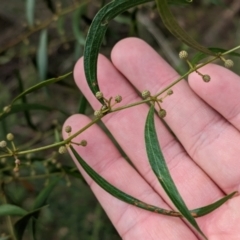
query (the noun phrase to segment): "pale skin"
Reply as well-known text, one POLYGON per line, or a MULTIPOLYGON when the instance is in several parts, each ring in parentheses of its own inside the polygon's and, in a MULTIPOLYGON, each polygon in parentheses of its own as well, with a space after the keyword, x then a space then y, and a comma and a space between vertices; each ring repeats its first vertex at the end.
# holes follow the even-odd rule
MULTIPOLYGON (((239 191, 240 175, 240 77, 226 68, 214 64, 210 64, 199 70, 201 73, 211 75, 211 81, 206 84, 198 74, 192 72, 187 81, 182 81, 172 88, 174 94, 165 99, 162 106, 167 112, 165 120, 178 139, 179 143, 158 118, 154 119, 161 147, 171 174, 177 187, 190 210, 212 203, 233 191, 239 191)), ((102 119, 106 126, 136 167, 136 170, 126 162, 107 135, 95 124, 73 140, 79 142, 84 139, 89 143, 86 147, 74 146, 84 160, 102 176, 112 184, 123 191, 147 203, 167 209, 173 209, 173 206, 159 184, 149 165, 145 149, 144 136, 144 125, 149 107, 145 105, 140 105, 135 107, 109 114, 102 119)), ((173 68, 142 40, 135 38, 129 38, 121 41, 112 49, 111 61, 102 56, 99 57, 98 66, 98 74, 99 86, 106 99, 120 94, 124 100, 116 106, 121 106, 141 100, 135 89, 141 92, 146 89, 155 94, 177 79, 178 75, 173 68)), ((113 197, 100 188, 82 169, 74 158, 76 164, 109 217, 122 239, 171 240, 185 239, 190 240, 200 239, 182 219, 161 215, 143 210, 123 202, 113 197)), ((240 239, 240 197, 237 195, 212 213, 197 219, 198 224, 207 237, 212 240, 240 239)), ((94 109, 100 109, 101 105, 92 94, 86 82, 83 67, 83 58, 77 62, 74 71, 74 77, 77 85, 84 94, 94 109)), ((83 115, 73 115, 65 122, 64 126, 71 125, 74 132, 89 123, 90 119, 83 115)), ((80 192, 79 197, 84 198, 80 192)), ((67 134, 63 133, 66 139, 67 134)))

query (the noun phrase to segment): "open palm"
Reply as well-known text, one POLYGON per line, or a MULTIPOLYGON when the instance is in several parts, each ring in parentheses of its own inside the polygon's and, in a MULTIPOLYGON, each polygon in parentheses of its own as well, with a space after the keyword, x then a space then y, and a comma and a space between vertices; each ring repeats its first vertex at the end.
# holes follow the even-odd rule
MULTIPOLYGON (((174 182, 189 209, 197 208, 214 202, 230 192, 239 191, 240 175, 240 77, 225 68, 211 64, 199 70, 204 74, 211 75, 211 82, 205 83, 199 75, 195 73, 189 76, 188 82, 182 81, 172 88, 174 94, 164 100, 162 107, 167 111, 166 122, 176 137, 166 127, 159 119, 155 123, 161 147, 174 182)), ((88 143, 87 147, 74 147, 79 153, 98 173, 115 186, 127 193, 147 203, 170 210, 173 206, 152 171, 147 159, 144 140, 144 125, 149 107, 145 105, 141 105, 108 115, 103 118, 104 123, 134 165, 135 169, 123 158, 108 136, 96 124, 77 137, 78 140, 86 139, 88 143)), ((121 41, 114 47, 111 57, 112 63, 103 56, 99 56, 98 65, 98 74, 99 86, 106 98, 122 95, 123 100, 121 104, 128 104, 141 99, 136 90, 141 91, 146 89, 155 94, 178 78, 178 75, 154 50, 141 40, 136 38, 129 38, 121 41)), ((123 239, 163 240, 184 239, 191 240, 200 239, 182 219, 152 213, 127 204, 111 196, 94 183, 82 169, 78 163, 74 160, 114 225, 123 239)), ((236 196, 210 214, 196 220, 207 237, 211 240, 240 239, 240 197, 236 196)), ((76 65, 74 73, 76 83, 94 109, 100 109, 101 105, 89 89, 84 74, 82 58, 76 65)), ((74 132, 89 123, 90 119, 83 115, 73 115, 66 121, 65 125, 71 125, 74 132)), ((66 139, 66 133, 62 133, 66 139)))

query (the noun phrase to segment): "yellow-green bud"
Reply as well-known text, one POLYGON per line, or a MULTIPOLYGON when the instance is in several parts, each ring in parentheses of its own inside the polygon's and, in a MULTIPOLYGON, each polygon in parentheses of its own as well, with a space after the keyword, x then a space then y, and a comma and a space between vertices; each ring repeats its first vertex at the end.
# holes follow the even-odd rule
POLYGON ((187 59, 188 58, 188 54, 187 51, 183 50, 179 52, 179 58, 182 59, 187 59))
POLYGON ((65 132, 67 133, 71 133, 72 130, 71 125, 70 127, 69 125, 65 127, 65 132))
POLYGON ((226 68, 230 68, 234 66, 234 62, 230 59, 226 59, 228 60, 225 60, 224 64, 226 68))
POLYGON ((173 90, 171 89, 170 88, 167 92, 167 95, 172 95, 173 94, 173 90))
POLYGON ((6 141, 1 141, 0 143, 0 147, 3 148, 5 148, 7 145, 6 141))
POLYGON ((160 109, 158 113, 158 114, 160 118, 164 118, 166 115, 166 110, 162 109, 160 109))
POLYGON ((3 108, 3 112, 8 113, 11 111, 11 106, 9 105, 10 106, 6 106, 3 108))
POLYGON ((101 110, 97 110, 94 112, 94 116, 98 117, 102 117, 103 115, 102 111, 101 110))
POLYGON ((141 94, 143 98, 144 99, 148 99, 146 98, 150 97, 150 91, 148 90, 144 90, 141 94))
POLYGON ((65 146, 61 146, 58 151, 61 155, 62 154, 66 153, 67 150, 65 146))
POLYGON ((14 135, 12 133, 8 133, 6 137, 8 141, 12 141, 14 139, 14 135))
POLYGON ((122 101, 122 97, 119 95, 118 94, 115 98, 115 102, 120 103, 122 101))
POLYGON ((99 91, 98 92, 97 91, 95 95, 96 97, 96 98, 100 100, 101 99, 103 98, 103 93, 99 91))
POLYGON ((211 79, 212 78, 208 75, 203 75, 202 78, 204 82, 209 82, 211 79))

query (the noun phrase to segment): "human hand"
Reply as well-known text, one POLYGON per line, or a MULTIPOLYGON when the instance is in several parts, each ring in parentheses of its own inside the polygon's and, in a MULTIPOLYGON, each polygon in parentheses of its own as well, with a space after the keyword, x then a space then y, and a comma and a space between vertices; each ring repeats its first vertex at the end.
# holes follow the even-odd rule
MULTIPOLYGON (((207 205, 234 191, 239 191, 240 173, 240 77, 225 68, 212 64, 210 64, 198 70, 202 73, 210 75, 212 80, 206 84, 198 74, 192 73, 189 77, 189 83, 182 81, 172 88, 174 94, 164 100, 162 106, 167 112, 165 120, 180 142, 177 141, 160 120, 155 122, 160 144, 172 177, 180 193, 190 210, 207 205)), ((127 163, 106 134, 96 125, 91 127, 74 139, 75 142, 85 139, 88 143, 87 148, 73 146, 86 162, 110 183, 125 192, 145 202, 162 208, 169 209, 174 207, 164 192, 149 165, 146 153, 144 139, 144 125, 149 107, 145 105, 141 105, 106 115, 102 120, 136 167, 137 171, 127 163)), ((141 99, 133 87, 141 91, 146 89, 155 94, 178 78, 178 74, 151 48, 142 40, 134 38, 121 40, 114 48, 111 55, 112 63, 101 55, 98 61, 98 74, 99 86, 106 98, 121 95, 123 99, 121 104, 125 105, 141 99)), ((77 166, 83 175, 119 233, 123 239, 137 239, 192 240, 199 239, 182 219, 162 215, 146 211, 123 202, 113 197, 98 186, 82 169, 78 162, 74 159, 77 166)), ((240 197, 236 196, 229 200, 223 205, 212 213, 197 219, 200 228, 210 240, 240 239, 239 225, 240 221, 240 197)), ((80 59, 74 68, 74 76, 77 84, 94 109, 100 109, 101 105, 89 89, 84 75, 83 64, 83 59, 80 59)), ((83 115, 73 115, 65 122, 65 126, 70 125, 74 132, 89 123, 90 119, 83 115)), ((65 132, 63 137, 67 137, 65 132)))

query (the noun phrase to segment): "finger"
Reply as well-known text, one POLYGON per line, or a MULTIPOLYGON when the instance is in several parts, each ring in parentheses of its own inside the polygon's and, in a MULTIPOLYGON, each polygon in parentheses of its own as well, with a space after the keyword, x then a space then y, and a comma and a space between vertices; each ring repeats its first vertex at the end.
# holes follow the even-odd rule
MULTIPOLYGON (((226 192, 237 190, 240 180, 240 173, 238 170, 240 166, 240 162, 238 158, 240 154, 240 136, 237 130, 199 98, 189 87, 185 81, 182 81, 173 87, 174 94, 163 102, 162 106, 167 110, 167 116, 165 120, 181 142, 188 153, 201 168, 226 192), (231 140, 231 146, 228 144, 231 140)), ((177 73, 162 59, 147 44, 140 40, 131 38, 124 40, 117 44, 113 51, 112 56, 113 63, 136 88, 140 90, 147 89, 154 93, 158 92, 165 87, 178 78, 177 73)))
POLYGON ((217 65, 213 64, 209 64, 201 69, 204 74, 208 74, 211 78, 210 82, 207 84, 203 82, 198 74, 194 73, 191 74, 188 79, 190 86, 194 91, 199 96, 208 104, 212 107, 226 119, 234 126, 240 131, 240 97, 239 92, 240 94, 240 77, 231 71, 227 69, 217 65))
MULTIPOLYGON (((103 131, 96 125, 94 125, 75 138, 73 142, 79 142, 84 139, 88 142, 87 147, 77 146, 73 146, 76 150, 89 165, 103 177, 112 184, 123 191, 143 201, 168 209, 169 208, 163 201, 131 166, 121 156, 113 144, 103 131)), ((90 186, 92 190, 103 207, 116 228, 123 239, 176 239, 197 239, 194 235, 180 219, 161 215, 154 213, 148 212, 120 201, 106 192, 95 183, 83 170, 77 160, 73 157, 75 163, 90 186), (173 227, 175 231, 170 231, 173 227)), ((83 127, 91 121, 88 118, 82 115, 74 115, 65 122, 63 129, 69 124, 72 128, 72 132, 75 132, 83 127)), ((64 138, 67 138, 67 134, 63 132, 64 138)))
MULTIPOLYGON (((159 120, 156 124, 160 136, 165 136, 160 138, 163 151, 172 176, 180 192, 190 209, 200 207, 211 203, 223 196, 222 193, 205 173, 193 162, 160 121, 159 120), (202 189, 200 191, 195 189, 202 189)), ((143 105, 132 108, 126 110, 110 114, 102 119, 115 138, 141 174, 154 189, 170 204, 169 199, 159 185, 159 183, 153 173, 147 159, 144 140, 144 125, 148 110, 148 106, 143 105)), ((134 89, 112 65, 107 59, 101 56, 98 62, 98 79, 100 88, 106 97, 114 96, 119 94, 123 97, 123 101, 122 105, 139 100, 139 98, 134 89)), ((79 60, 75 68, 74 73, 76 82, 91 104, 94 109, 99 109, 100 105, 89 89, 86 82, 84 73, 82 60, 79 60)), ((202 218, 197 221, 207 229, 208 225, 203 223, 207 218, 202 218)))

